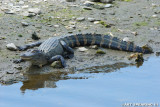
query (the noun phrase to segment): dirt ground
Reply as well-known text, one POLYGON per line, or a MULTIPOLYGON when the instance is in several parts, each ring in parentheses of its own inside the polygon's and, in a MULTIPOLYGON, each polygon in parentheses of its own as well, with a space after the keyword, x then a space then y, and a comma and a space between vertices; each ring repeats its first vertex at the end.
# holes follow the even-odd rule
MULTIPOLYGON (((83 1, 72 2, 70 3, 52 0, 43 1, 39 0, 41 2, 32 2, 37 0, 30 0, 23 3, 18 4, 16 0, 11 2, 8 0, 8 3, 0 2, 0 65, 0 80, 2 84, 11 84, 15 82, 22 81, 25 79, 24 74, 29 72, 32 73, 45 73, 58 71, 48 65, 42 68, 35 68, 31 69, 28 62, 23 63, 19 64, 14 64, 12 60, 19 58, 20 51, 11 51, 5 48, 8 43, 13 43, 19 46, 24 45, 28 43, 34 42, 31 37, 32 33, 35 31, 42 40, 55 36, 59 36, 72 33, 72 34, 83 33, 91 33, 110 34, 114 36, 118 37, 122 39, 126 37, 137 45, 142 46, 146 44, 150 45, 153 49, 154 52, 160 51, 160 0, 127 0, 122 1, 116 0, 112 5, 112 7, 101 9, 90 7, 93 10, 88 10, 84 9, 83 1), (39 8, 42 14, 31 17, 27 17, 23 15, 30 7, 35 8, 39 8), (19 5, 20 7, 25 6, 29 8, 21 8, 13 14, 6 14, 5 12, 11 5, 19 5), (111 25, 111 27, 107 28, 101 23, 97 24, 88 20, 88 18, 94 18, 99 21, 104 22, 111 25), (79 17, 83 17, 86 19, 80 22, 75 19, 79 17), (30 25, 26 26, 22 26, 22 22, 26 22, 30 25), (74 24, 74 27, 69 27, 74 24), (21 68, 22 66, 22 70, 17 70, 21 68)), ((133 53, 112 50, 108 49, 103 50, 107 53, 103 55, 96 55, 96 50, 85 47, 89 49, 87 52, 79 52, 77 48, 75 48, 75 56, 71 59, 67 59, 67 69, 57 69, 60 71, 64 71, 72 73, 77 70, 88 68, 92 68, 94 66, 98 66, 111 65, 117 63, 124 62, 129 64, 134 62, 127 59, 133 53)), ((154 55, 153 53, 148 55, 144 55, 145 60, 154 55)), ((96 3, 96 5, 104 6, 106 4, 96 3)))

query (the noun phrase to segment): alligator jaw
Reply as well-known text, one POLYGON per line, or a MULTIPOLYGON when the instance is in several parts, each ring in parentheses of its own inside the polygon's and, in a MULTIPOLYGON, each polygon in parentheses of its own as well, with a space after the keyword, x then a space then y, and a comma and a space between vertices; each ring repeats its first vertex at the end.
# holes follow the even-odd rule
POLYGON ((21 57, 21 59, 26 60, 30 60, 32 58, 26 57, 21 57))

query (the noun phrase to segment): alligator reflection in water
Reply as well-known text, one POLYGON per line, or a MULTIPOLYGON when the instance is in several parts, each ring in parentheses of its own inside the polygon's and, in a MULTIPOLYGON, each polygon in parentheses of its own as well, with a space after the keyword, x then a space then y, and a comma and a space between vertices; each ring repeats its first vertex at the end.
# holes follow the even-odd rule
POLYGON ((115 63, 117 64, 109 65, 101 66, 97 66, 89 68, 77 70, 73 72, 73 71, 66 72, 62 71, 58 71, 46 74, 32 74, 33 72, 31 74, 29 73, 24 75, 26 78, 27 76, 27 81, 23 81, 23 86, 20 88, 23 93, 24 93, 26 89, 32 90, 36 90, 40 88, 56 88, 57 86, 56 87, 56 82, 60 80, 75 79, 85 79, 89 78, 85 76, 85 74, 92 73, 106 73, 113 72, 121 68, 128 67, 126 66, 131 66, 130 64, 122 63, 115 63), (76 77, 73 75, 77 73, 81 73, 82 74, 81 77, 76 77), (70 74, 72 75, 69 75, 70 74))

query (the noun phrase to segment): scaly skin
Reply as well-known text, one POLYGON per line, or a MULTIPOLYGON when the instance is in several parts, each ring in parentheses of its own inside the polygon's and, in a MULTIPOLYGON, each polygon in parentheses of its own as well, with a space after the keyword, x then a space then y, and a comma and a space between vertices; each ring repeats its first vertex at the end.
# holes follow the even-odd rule
POLYGON ((50 38, 42 43, 40 42, 35 43, 18 48, 21 50, 25 50, 31 47, 32 47, 40 45, 38 49, 39 50, 32 50, 21 55, 21 60, 27 60, 31 61, 34 65, 38 65, 41 66, 47 64, 48 62, 52 62, 56 60, 61 60, 63 66, 65 66, 65 62, 63 58, 64 55, 65 57, 64 52, 67 51, 69 55, 70 54, 74 54, 73 50, 69 47, 85 46, 93 45, 97 45, 101 47, 112 49, 125 51, 132 52, 144 53, 145 54, 152 53, 151 49, 144 49, 141 47, 135 45, 131 42, 127 42, 120 39, 116 37, 108 36, 110 35, 96 34, 77 34, 73 35, 67 35, 58 37, 54 37, 50 38))

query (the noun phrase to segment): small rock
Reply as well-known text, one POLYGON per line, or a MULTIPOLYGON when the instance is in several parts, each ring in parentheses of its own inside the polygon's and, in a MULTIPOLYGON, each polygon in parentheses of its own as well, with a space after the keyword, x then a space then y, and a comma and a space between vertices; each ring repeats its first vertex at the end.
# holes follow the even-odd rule
POLYGON ((24 5, 23 7, 22 5, 22 9, 25 9, 29 7, 28 5, 24 5))
POLYGON ((26 22, 21 22, 22 26, 28 26, 30 24, 26 22))
POLYGON ((157 18, 157 15, 152 15, 153 18, 157 18))
POLYGON ((96 54, 105 54, 106 52, 100 49, 99 48, 96 52, 96 54))
POLYGON ((14 43, 10 43, 6 45, 7 49, 14 51, 18 50, 17 49, 17 48, 14 43))
POLYGON ((94 49, 98 49, 98 46, 96 45, 92 45, 94 46, 90 46, 90 48, 94 49))
POLYGON ((80 52, 84 52, 88 50, 88 49, 84 47, 80 47, 78 48, 80 52))
POLYGON ((83 9, 88 10, 92 10, 92 8, 85 6, 84 5, 83 9))
POLYGON ((113 6, 112 4, 107 4, 103 7, 108 8, 109 8, 113 6))
POLYGON ((14 71, 7 71, 6 74, 14 74, 14 71))
POLYGON ((21 15, 28 17, 32 17, 36 15, 35 13, 31 13, 25 12, 21 15))
POLYGON ((123 41, 129 42, 129 38, 128 37, 124 37, 126 38, 123 38, 123 41))
POLYGON ((84 4, 86 6, 91 6, 95 4, 94 2, 89 1, 85 1, 84 4))
POLYGON ((55 28, 59 28, 61 26, 57 25, 54 25, 55 28))
POLYGON ((41 10, 38 8, 29 8, 28 11, 30 13, 41 14, 41 10))
POLYGON ((79 17, 75 20, 80 21, 84 21, 86 19, 83 17, 79 17))
POLYGON ((40 38, 40 36, 39 38, 36 32, 33 32, 32 35, 32 39, 35 40, 39 40, 40 38))
POLYGON ((99 21, 94 21, 94 24, 99 24, 101 22, 99 21))
POLYGON ((156 4, 152 3, 152 6, 154 7, 158 6, 156 4))
POLYGON ((91 22, 93 22, 97 20, 94 18, 89 17, 88 20, 91 22))
POLYGON ((15 11, 11 10, 9 10, 4 12, 7 14, 15 14, 15 11))
POLYGON ((22 67, 20 66, 16 66, 13 68, 16 68, 18 70, 22 70, 22 67))
POLYGON ((24 4, 24 1, 19 1, 19 4, 22 5, 24 4))
POLYGON ((160 52, 156 52, 156 56, 160 56, 160 52))
POLYGON ((61 61, 54 61, 50 66, 54 68, 62 68, 62 64, 61 61))
POLYGON ((136 36, 139 34, 136 32, 130 32, 136 36))

